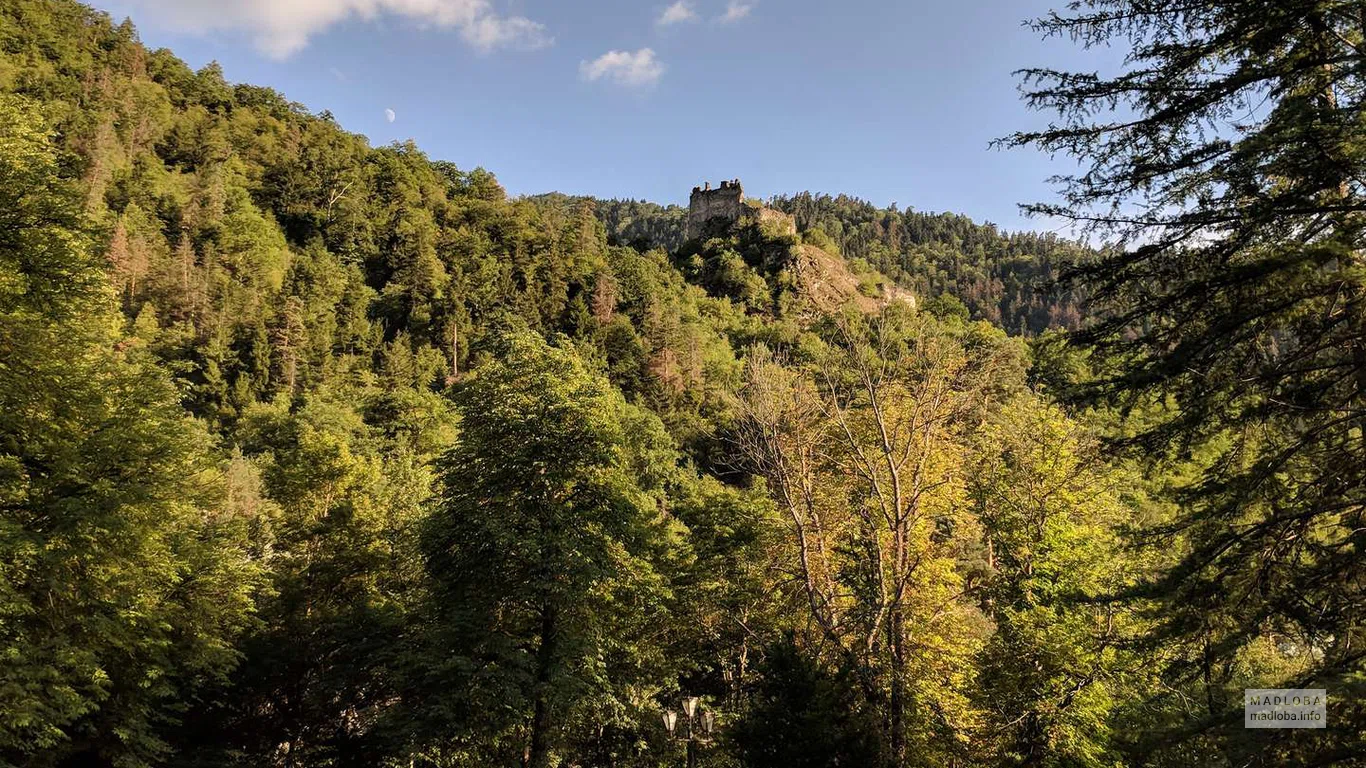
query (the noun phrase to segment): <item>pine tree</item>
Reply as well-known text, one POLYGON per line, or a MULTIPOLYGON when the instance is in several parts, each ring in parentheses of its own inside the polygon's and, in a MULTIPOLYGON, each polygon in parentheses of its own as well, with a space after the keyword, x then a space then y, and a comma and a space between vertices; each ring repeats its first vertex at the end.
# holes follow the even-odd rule
POLYGON ((1272 2, 1085 0, 1035 23, 1039 31, 1090 46, 1124 44, 1129 54, 1121 70, 1111 75, 1026 69, 1027 102, 1059 116, 1046 130, 1017 134, 1006 141, 1080 159, 1081 172, 1062 178, 1061 202, 1031 206, 1034 212, 1068 218, 1123 244, 1075 275, 1094 288, 1104 320, 1076 337, 1101 351, 1100 376, 1086 394, 1108 401, 1135 405, 1171 397, 1135 441, 1151 456, 1180 455, 1202 445, 1215 452, 1203 475, 1184 489, 1181 514, 1152 539, 1164 546, 1184 542, 1180 563, 1153 590, 1167 599, 1162 629, 1169 648, 1183 648, 1169 672, 1202 690, 1203 718, 1183 730, 1223 732, 1223 760, 1275 763, 1288 757, 1321 764, 1366 753, 1366 690, 1366 442, 1366 267, 1362 258, 1366 220, 1366 62, 1362 4, 1340 0, 1272 2), (1303 734, 1241 729, 1241 687, 1327 687, 1339 727, 1303 734), (1257 662, 1246 661, 1265 646, 1282 649, 1257 662), (1252 670, 1242 678, 1221 673, 1233 669, 1252 670))

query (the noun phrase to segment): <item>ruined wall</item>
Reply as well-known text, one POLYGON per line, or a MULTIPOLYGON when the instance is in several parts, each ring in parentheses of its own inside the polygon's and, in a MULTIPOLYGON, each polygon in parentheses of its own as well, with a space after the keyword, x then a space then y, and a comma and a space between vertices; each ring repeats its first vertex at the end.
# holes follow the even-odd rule
POLYGON ((721 182, 720 188, 712 189, 709 184, 705 187, 695 187, 690 197, 689 213, 686 224, 686 237, 691 238, 700 236, 708 226, 725 226, 739 221, 746 213, 744 201, 743 189, 738 179, 721 182))
POLYGON ((691 193, 689 211, 686 223, 685 238, 690 239, 722 233, 737 224, 758 224, 771 230, 772 234, 783 235, 797 235, 795 220, 790 216, 775 210, 763 207, 756 202, 746 204, 741 183, 737 180, 722 181, 719 187, 714 189, 709 184, 704 187, 695 187, 691 193))

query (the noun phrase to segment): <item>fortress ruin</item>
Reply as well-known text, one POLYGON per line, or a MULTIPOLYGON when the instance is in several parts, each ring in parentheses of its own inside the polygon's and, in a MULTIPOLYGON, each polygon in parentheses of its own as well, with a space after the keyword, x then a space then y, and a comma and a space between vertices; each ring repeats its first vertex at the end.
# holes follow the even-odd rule
POLYGON ((722 233, 741 223, 762 225, 772 227, 775 232, 796 235, 795 221, 789 216, 773 209, 764 208, 756 202, 746 203, 742 185, 739 179, 721 181, 719 188, 713 189, 709 182, 692 190, 685 230, 685 237, 690 240, 714 233, 722 233))
POLYGON ((712 189, 709 181, 703 186, 693 188, 690 198, 689 211, 686 224, 686 235, 689 239, 700 236, 710 227, 727 227, 739 221, 745 213, 743 189, 739 179, 721 181, 719 188, 712 189))

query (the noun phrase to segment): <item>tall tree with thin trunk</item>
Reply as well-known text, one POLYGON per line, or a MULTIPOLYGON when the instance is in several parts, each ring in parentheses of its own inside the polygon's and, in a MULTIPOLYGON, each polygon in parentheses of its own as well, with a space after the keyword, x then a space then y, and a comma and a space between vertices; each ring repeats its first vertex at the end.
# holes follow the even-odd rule
POLYGON ((867 699, 882 716, 882 763, 893 767, 951 759, 959 745, 954 734, 968 722, 962 675, 984 633, 984 623, 965 595, 973 588, 959 563, 976 540, 976 522, 964 497, 966 438, 1012 348, 1009 344, 978 343, 970 348, 946 326, 900 305, 870 319, 851 312, 840 316, 826 328, 827 345, 806 370, 783 367, 762 347, 751 354, 741 406, 740 450, 767 482, 777 504, 790 521, 794 576, 811 614, 813 647, 830 649, 833 661, 853 671, 867 699))
POLYGON ((601 377, 591 374, 571 350, 551 346, 531 332, 505 334, 495 341, 493 359, 458 383, 455 395, 462 417, 460 438, 442 463, 440 498, 425 535, 426 563, 435 588, 436 641, 433 646, 447 675, 428 678, 435 690, 419 703, 429 716, 445 718, 453 738, 436 748, 466 750, 491 764, 544 768, 555 763, 557 748, 576 735, 565 732, 576 723, 605 724, 610 712, 632 712, 643 704, 630 698, 625 685, 638 673, 636 631, 665 619, 664 582, 656 567, 664 546, 663 485, 674 471, 675 456, 659 420, 630 405, 601 377))

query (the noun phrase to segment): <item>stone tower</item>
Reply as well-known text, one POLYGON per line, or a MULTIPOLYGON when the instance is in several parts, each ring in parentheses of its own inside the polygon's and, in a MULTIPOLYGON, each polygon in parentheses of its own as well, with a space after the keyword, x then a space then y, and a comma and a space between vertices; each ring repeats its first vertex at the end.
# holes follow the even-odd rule
POLYGON ((712 189, 709 182, 704 187, 694 187, 690 197, 689 213, 686 223, 686 237, 690 239, 697 237, 707 231, 708 227, 729 226, 739 221, 743 216, 745 211, 743 189, 739 179, 722 181, 719 188, 712 189))

